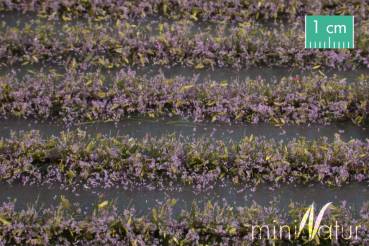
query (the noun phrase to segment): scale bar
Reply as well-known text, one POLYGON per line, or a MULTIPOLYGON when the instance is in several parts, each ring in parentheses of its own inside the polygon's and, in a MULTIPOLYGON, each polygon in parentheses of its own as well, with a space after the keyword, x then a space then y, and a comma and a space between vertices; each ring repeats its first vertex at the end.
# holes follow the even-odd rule
POLYGON ((305 16, 305 48, 316 49, 350 49, 354 48, 355 44, 354 37, 355 39, 354 30, 355 27, 354 22, 354 16, 335 16, 335 18, 341 18, 336 20, 334 19, 327 19, 333 16, 305 16), (318 22, 321 18, 323 25, 323 37, 321 33, 318 34, 318 22), (310 24, 313 25, 312 20, 315 24, 315 29, 310 28, 310 24), (350 28, 350 24, 352 24, 352 30, 346 31, 346 27, 350 28), (338 22, 340 21, 343 23, 329 23, 330 20, 338 22), (343 27, 343 33, 341 32, 343 27))

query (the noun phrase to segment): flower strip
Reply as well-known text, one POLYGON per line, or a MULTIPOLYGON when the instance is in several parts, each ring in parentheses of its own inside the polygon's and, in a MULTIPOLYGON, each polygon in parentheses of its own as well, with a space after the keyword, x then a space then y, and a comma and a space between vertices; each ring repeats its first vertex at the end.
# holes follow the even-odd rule
POLYGON ((318 236, 309 239, 309 230, 305 227, 298 236, 299 223, 307 208, 291 203, 288 215, 272 206, 266 207, 255 205, 235 208, 231 206, 208 203, 202 209, 195 204, 189 211, 183 211, 180 217, 173 216, 173 208, 177 201, 173 199, 169 200, 162 205, 152 209, 152 213, 148 215, 138 215, 132 210, 126 210, 119 212, 109 201, 104 201, 97 205, 93 214, 87 215, 79 212, 80 208, 73 205, 66 199, 62 197, 60 205, 55 208, 36 209, 32 208, 16 211, 14 203, 4 203, 0 208, 0 242, 4 244, 19 245, 29 244, 36 245, 69 245, 73 244, 94 245, 98 244, 111 245, 206 245, 248 245, 252 244, 273 245, 299 245, 309 243, 314 246, 316 242, 329 245, 364 245, 368 243, 368 206, 364 205, 361 210, 359 219, 355 219, 349 209, 343 205, 338 205, 330 209, 323 218, 320 225, 335 228, 327 235, 324 230, 320 231, 318 236))
POLYGON ((355 32, 356 49, 321 50, 317 49, 304 49, 304 32, 303 25, 297 24, 274 27, 264 27, 259 24, 246 22, 240 23, 234 27, 229 27, 225 24, 215 27, 205 30, 196 31, 196 24, 186 21, 171 23, 156 23, 149 25, 134 25, 126 21, 118 21, 114 23, 98 24, 68 25, 56 28, 53 23, 37 24, 35 28, 30 25, 23 28, 6 28, 0 38, 0 58, 3 63, 8 64, 20 63, 24 64, 42 62, 40 61, 65 63, 72 61, 79 63, 83 62, 107 68, 119 68, 123 66, 156 64, 163 65, 183 65, 198 69, 220 67, 232 67, 236 69, 252 66, 285 66, 306 69, 321 67, 352 70, 360 66, 367 66, 369 62, 368 58, 369 36, 368 30, 369 23, 360 23, 355 32))
POLYGON ((0 2, 0 10, 7 11, 16 11, 30 13, 36 13, 42 16, 53 17, 58 16, 67 21, 71 19, 83 17, 92 17, 98 20, 112 17, 122 19, 143 18, 155 16, 161 16, 172 19, 185 18, 196 20, 210 21, 214 20, 243 21, 251 19, 261 20, 278 19, 284 19, 293 20, 309 15, 315 14, 326 15, 353 15, 360 19, 366 19, 368 16, 368 3, 364 0, 351 0, 347 1, 331 0, 316 0, 312 1, 304 0, 297 1, 289 0, 269 0, 260 2, 256 0, 238 1, 219 1, 193 0, 182 1, 180 0, 165 0, 123 1, 116 0, 102 1, 80 1, 76 0, 60 1, 47 1, 7 0, 0 2))
POLYGON ((196 82, 196 78, 188 79, 181 77, 167 78, 163 75, 159 75, 148 78, 144 76, 138 76, 134 72, 121 70, 110 81, 99 73, 82 73, 71 70, 65 76, 41 74, 18 81, 11 75, 0 78, 0 114, 2 118, 13 117, 62 120, 66 123, 101 120, 111 120, 118 121, 128 116, 138 115, 151 117, 176 116, 185 118, 189 117, 197 121, 209 120, 214 121, 255 123, 265 121, 277 125, 283 125, 289 123, 324 123, 350 120, 358 124, 366 124, 368 120, 369 104, 369 85, 364 76, 360 82, 352 83, 334 76, 328 77, 320 75, 300 76, 282 78, 278 83, 269 83, 263 80, 248 80, 244 82, 230 81, 224 81, 220 83, 209 81, 202 83, 196 82))
POLYGON ((18 182, 25 184, 38 184, 51 183, 67 186, 83 185, 87 187, 103 187, 107 188, 116 186, 128 188, 137 187, 168 187, 177 183, 194 185, 199 189, 205 189, 219 181, 230 180, 237 185, 255 186, 261 183, 277 184, 282 183, 305 183, 320 182, 328 185, 339 186, 346 183, 367 181, 369 177, 369 142, 359 140, 343 141, 337 136, 331 143, 325 138, 313 141, 308 141, 303 138, 294 139, 284 143, 270 139, 258 138, 253 136, 247 137, 238 142, 213 141, 209 139, 184 139, 171 136, 156 138, 147 136, 142 139, 131 138, 127 136, 117 137, 89 137, 82 131, 62 132, 59 137, 42 138, 37 132, 31 131, 0 141, 0 180, 11 183, 18 182))

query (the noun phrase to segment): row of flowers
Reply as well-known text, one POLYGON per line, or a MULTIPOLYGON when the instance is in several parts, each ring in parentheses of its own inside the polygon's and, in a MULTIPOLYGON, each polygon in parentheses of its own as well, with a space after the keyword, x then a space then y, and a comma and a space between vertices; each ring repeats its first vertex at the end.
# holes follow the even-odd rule
POLYGON ((330 234, 326 232, 312 240, 309 237, 308 229, 304 229, 300 235, 296 236, 299 229, 299 222, 306 210, 302 205, 290 204, 288 216, 272 205, 265 207, 255 204, 251 206, 234 208, 228 205, 220 205, 209 202, 203 207, 195 205, 188 211, 182 211, 181 216, 174 216, 173 209, 177 201, 172 199, 153 209, 150 215, 137 215, 134 210, 125 210, 121 213, 109 201, 104 201, 98 204, 93 214, 86 215, 81 213, 79 207, 70 203, 66 198, 62 197, 60 206, 53 208, 36 209, 32 208, 16 211, 14 203, 5 203, 0 206, 0 243, 12 245, 117 245, 239 245, 316 245, 320 243, 324 245, 367 245, 369 241, 368 219, 369 211, 367 204, 362 206, 359 219, 355 219, 350 211, 344 204, 338 205, 328 210, 320 224, 332 229, 330 234))
POLYGON ((106 188, 118 186, 129 189, 133 187, 158 188, 173 187, 178 184, 193 185, 199 190, 210 189, 216 183, 231 180, 236 185, 256 187, 259 183, 268 183, 276 185, 283 183, 305 183, 320 182, 328 185, 337 186, 352 182, 366 182, 369 178, 369 142, 358 140, 343 141, 338 136, 331 142, 324 138, 312 141, 300 138, 284 142, 278 142, 272 139, 257 138, 253 136, 247 137, 238 142, 229 142, 198 139, 185 139, 181 137, 168 136, 159 138, 147 136, 142 139, 131 138, 127 136, 107 137, 99 135, 94 137, 86 136, 86 132, 78 130, 70 132, 62 132, 59 137, 42 138, 38 133, 33 131, 11 136, 11 138, 0 140, 0 180, 5 182, 14 183, 20 182, 24 184, 60 184, 65 187, 82 185, 86 187, 102 187, 106 188))
POLYGON ((270 83, 262 79, 252 80, 247 80, 243 82, 231 81, 223 81, 218 83, 211 81, 200 83, 195 77, 191 78, 179 77, 168 78, 161 74, 152 77, 140 76, 131 70, 122 70, 116 73, 113 78, 107 79, 99 72, 87 73, 69 69, 62 78, 57 74, 40 73, 33 76, 28 76, 23 80, 18 80, 11 74, 0 78, 0 114, 2 118, 11 117, 46 119, 61 119, 66 123, 101 120, 111 120, 118 121, 128 116, 141 115, 150 117, 177 116, 185 118, 189 117, 197 121, 208 120, 212 121, 256 123, 261 121, 270 122, 275 125, 282 125, 288 123, 323 123, 350 120, 358 124, 366 124, 369 113, 369 84, 365 76, 358 82, 348 82, 335 76, 329 77, 318 75, 284 77, 277 83, 270 83))
POLYGON ((51 17, 60 16, 65 20, 69 20, 77 17, 93 17, 97 20, 113 17, 123 19, 142 18, 160 15, 164 17, 175 19, 182 18, 211 21, 225 20, 242 21, 250 19, 283 19, 292 20, 310 14, 337 15, 353 15, 359 19, 367 19, 369 6, 367 1, 363 0, 352 0, 348 1, 330 0, 316 0, 312 1, 304 0, 299 1, 291 0, 265 0, 261 1, 255 0, 237 1, 233 0, 219 1, 193 0, 156 0, 134 1, 108 0, 100 1, 58 0, 48 1, 6 0, 0 1, 0 10, 7 11, 35 12, 41 15, 51 17))
POLYGON ((302 22, 274 27, 263 26, 253 22, 242 22, 232 27, 227 24, 221 24, 209 29, 198 27, 190 21, 181 21, 173 23, 154 22, 150 24, 140 25, 135 25, 126 21, 118 21, 113 24, 92 24, 66 25, 62 26, 47 22, 43 24, 39 23, 34 27, 27 25, 21 28, 7 27, 0 39, 0 59, 7 64, 22 63, 36 63, 42 61, 65 62, 73 59, 77 62, 86 62, 108 68, 136 65, 158 64, 172 66, 178 64, 201 69, 207 67, 227 67, 239 68, 251 66, 289 66, 305 69, 310 69, 317 66, 342 69, 354 69, 359 66, 368 66, 369 62, 368 50, 369 44, 368 22, 360 23, 355 32, 356 49, 321 50, 317 49, 304 49, 304 32, 302 22))

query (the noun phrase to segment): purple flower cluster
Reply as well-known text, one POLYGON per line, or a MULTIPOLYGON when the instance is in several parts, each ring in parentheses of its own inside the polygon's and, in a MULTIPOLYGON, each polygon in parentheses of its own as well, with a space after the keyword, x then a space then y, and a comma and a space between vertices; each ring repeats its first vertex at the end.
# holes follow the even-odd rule
MULTIPOLYGON (((318 64, 322 67, 344 69, 353 69, 359 66, 367 66, 368 56, 369 33, 367 29, 355 32, 356 36, 357 49, 342 49, 332 50, 304 49, 304 32, 301 23, 286 25, 280 24, 278 28, 263 26, 257 23, 241 23, 230 28, 227 24, 220 24, 210 30, 194 31, 197 25, 189 21, 180 21, 173 23, 163 23, 155 21, 149 25, 135 25, 126 21, 118 21, 113 24, 85 24, 77 25, 67 24, 60 28, 51 23, 39 24, 32 28, 27 25, 22 28, 8 27, 0 38, 0 57, 6 64, 21 63, 36 63, 42 61, 49 61, 65 63, 71 61, 76 63, 87 62, 94 65, 107 68, 113 68, 131 65, 139 65, 143 66, 148 64, 173 65, 179 64, 200 69, 206 67, 232 67, 237 69, 250 66, 286 66, 306 69, 314 67, 318 64)), ((368 22, 359 25, 368 27, 368 22)))
POLYGON ((256 123, 263 121, 268 121, 276 125, 282 125, 288 123, 302 123, 313 122, 324 123, 332 121, 352 120, 358 124, 363 124, 367 122, 369 109, 369 84, 365 81, 350 83, 336 77, 312 76, 282 78, 279 83, 271 84, 263 80, 250 80, 243 82, 218 83, 211 81, 199 83, 195 79, 188 79, 181 77, 167 78, 163 75, 159 75, 148 78, 144 76, 137 76, 134 72, 121 70, 112 81, 106 81, 100 73, 91 73, 69 72, 61 79, 57 76, 39 74, 39 76, 28 77, 22 81, 18 81, 11 76, 0 78, 0 117, 14 117, 46 119, 61 119, 66 122, 105 120, 112 120, 117 121, 131 115, 145 115, 151 117, 170 116, 190 117, 197 121, 207 120, 228 122, 232 121, 256 123))
POLYGON ((128 188, 140 186, 151 187, 168 187, 177 182, 184 184, 191 184, 203 189, 216 182, 231 179, 235 185, 256 185, 260 183, 276 184, 281 183, 306 183, 319 182, 336 186, 351 182, 366 182, 369 178, 369 142, 354 140, 343 142, 338 135, 332 143, 328 142, 325 138, 314 141, 308 141, 302 138, 289 141, 285 143, 261 138, 247 137, 237 143, 230 143, 200 139, 193 140, 171 137, 153 138, 148 136, 142 139, 130 138, 126 136, 118 137, 87 137, 85 131, 62 133, 60 137, 51 137, 43 140, 36 132, 29 132, 0 141, 0 180, 11 183, 18 182, 25 184, 44 184, 83 185, 87 187, 103 187, 107 188, 118 186, 128 188))
MULTIPOLYGON (((60 204, 57 208, 37 209, 33 208, 17 211, 14 203, 4 203, 0 208, 0 243, 10 245, 104 245, 241 245, 250 244, 270 245, 273 228, 278 228, 278 224, 290 227, 293 236, 299 227, 298 223, 307 209, 300 205, 290 204, 290 213, 287 215, 273 206, 263 207, 256 204, 249 207, 241 207, 235 208, 228 205, 220 205, 209 202, 202 209, 195 204, 190 211, 183 211, 180 217, 175 217, 172 210, 176 203, 174 199, 169 200, 161 206, 152 209, 151 215, 141 216, 137 215, 134 210, 126 210, 119 212, 114 205, 109 205, 109 202, 105 201, 98 205, 94 213, 87 215, 81 213, 79 207, 71 204, 67 199, 63 198, 60 204), (252 228, 256 225, 270 226, 270 233, 264 228, 258 231, 252 228)), ((359 219, 355 219, 346 206, 342 204, 330 210, 323 218, 322 224, 335 225, 339 223, 341 229, 332 235, 336 238, 322 237, 318 241, 324 245, 367 245, 369 241, 368 214, 368 206, 364 205, 361 210, 359 219), (360 225, 359 230, 351 229, 351 238, 349 239, 350 226, 360 225)), ((301 245, 308 242, 308 231, 306 227, 298 238, 290 239, 286 231, 280 235, 273 239, 273 245, 301 245)))

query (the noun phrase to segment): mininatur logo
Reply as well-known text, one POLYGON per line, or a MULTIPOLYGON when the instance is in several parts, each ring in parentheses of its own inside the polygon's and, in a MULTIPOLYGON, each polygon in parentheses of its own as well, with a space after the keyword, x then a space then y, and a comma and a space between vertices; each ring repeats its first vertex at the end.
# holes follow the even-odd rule
POLYGON ((330 219, 328 224, 322 224, 324 218, 328 209, 335 209, 331 201, 322 206, 315 218, 315 208, 314 203, 310 205, 304 213, 298 226, 296 225, 281 224, 263 225, 252 225, 251 236, 253 240, 258 239, 270 239, 274 240, 281 239, 297 240, 300 239, 309 242, 314 240, 318 245, 321 239, 333 241, 344 240, 352 240, 358 238, 358 231, 362 225, 343 225, 338 222, 340 221, 330 219))

